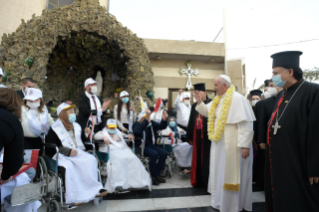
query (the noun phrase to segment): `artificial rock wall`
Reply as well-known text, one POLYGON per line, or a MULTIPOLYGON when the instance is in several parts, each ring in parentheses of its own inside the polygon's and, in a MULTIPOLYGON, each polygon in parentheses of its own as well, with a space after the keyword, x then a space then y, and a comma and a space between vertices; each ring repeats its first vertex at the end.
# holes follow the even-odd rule
POLYGON ((73 68, 63 86, 62 99, 68 99, 76 101, 78 94, 84 90, 84 80, 89 77, 95 78, 98 71, 102 72, 103 82, 102 98, 112 98, 115 92, 125 88, 134 98, 140 93, 150 106, 151 101, 146 95, 147 90, 152 90, 154 85, 153 76, 147 50, 142 40, 116 20, 114 16, 106 12, 106 8, 99 5, 98 0, 76 0, 72 5, 52 10, 43 10, 42 15, 38 17, 33 16, 29 21, 23 20, 17 30, 11 34, 3 34, 0 48, 0 66, 6 71, 7 81, 3 84, 16 90, 20 89, 21 78, 32 77, 36 82, 38 87, 43 90, 45 100, 53 100, 56 104, 60 98, 59 89, 71 67, 73 68), (25 59, 31 55, 35 57, 34 63, 30 67, 24 64, 25 59))

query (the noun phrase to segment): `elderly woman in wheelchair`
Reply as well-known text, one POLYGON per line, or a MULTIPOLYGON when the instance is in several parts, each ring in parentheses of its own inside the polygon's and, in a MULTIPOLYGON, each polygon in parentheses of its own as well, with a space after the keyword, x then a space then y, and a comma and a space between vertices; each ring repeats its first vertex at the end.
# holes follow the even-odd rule
MULTIPOLYGON (((115 119, 108 119, 106 127, 101 131, 94 135, 94 140, 103 140, 106 145, 98 147, 100 152, 109 152, 109 159, 107 163, 107 179, 105 187, 109 193, 120 192, 126 189, 133 188, 142 188, 147 186, 150 191, 151 189, 151 180, 149 175, 145 168, 139 159, 132 151, 128 146, 125 140, 126 135, 117 129, 117 124, 115 119)), ((127 138, 134 141, 134 137, 131 133, 127 138)))
POLYGON ((53 148, 46 148, 46 154, 54 159, 58 158, 58 165, 65 168, 65 203, 68 204, 79 205, 94 199, 94 198, 103 196, 107 194, 107 192, 103 187, 102 183, 98 181, 98 163, 96 158, 92 155, 84 151, 86 149, 82 139, 86 138, 85 137, 79 124, 75 122, 76 118, 74 111, 75 105, 69 105, 65 103, 61 103, 57 109, 57 113, 59 118, 51 127, 46 138, 46 143, 54 144, 59 148, 59 152, 58 156, 53 148))

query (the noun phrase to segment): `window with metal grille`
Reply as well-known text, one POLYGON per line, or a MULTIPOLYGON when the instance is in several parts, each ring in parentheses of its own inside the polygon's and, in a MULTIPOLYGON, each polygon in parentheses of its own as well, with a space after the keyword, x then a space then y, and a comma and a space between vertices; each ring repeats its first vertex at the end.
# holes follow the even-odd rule
POLYGON ((56 7, 61 7, 69 5, 73 3, 75 1, 73 0, 48 0, 48 2, 47 9, 51 10, 55 8, 56 7))

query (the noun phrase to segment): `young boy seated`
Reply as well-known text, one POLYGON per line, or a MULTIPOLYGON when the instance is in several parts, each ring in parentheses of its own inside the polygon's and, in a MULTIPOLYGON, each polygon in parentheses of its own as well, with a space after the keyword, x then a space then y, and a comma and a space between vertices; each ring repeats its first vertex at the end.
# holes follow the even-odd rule
MULTIPOLYGON (((141 162, 128 146, 125 141, 122 132, 117 129, 117 123, 115 119, 109 119, 105 128, 94 136, 95 140, 104 140, 105 146, 100 146, 99 151, 109 153, 109 160, 107 163, 107 181, 105 185, 105 189, 110 193, 112 193, 115 191, 119 192, 124 189, 135 188, 141 188, 147 186, 151 191, 151 180, 149 175, 145 168, 141 162)), ((128 135, 128 139, 134 140, 134 135, 128 135)))

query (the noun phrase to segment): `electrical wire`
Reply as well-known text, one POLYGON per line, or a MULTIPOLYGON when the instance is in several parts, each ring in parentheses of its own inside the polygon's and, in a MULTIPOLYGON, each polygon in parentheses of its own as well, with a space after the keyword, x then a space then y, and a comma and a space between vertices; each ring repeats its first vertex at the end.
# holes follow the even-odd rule
POLYGON ((227 50, 238 50, 245 49, 262 48, 269 47, 278 46, 287 45, 299 43, 309 42, 319 40, 319 38, 314 38, 312 39, 302 40, 294 42, 291 42, 279 44, 266 45, 262 46, 246 47, 240 48, 242 47, 238 48, 234 48, 226 49, 227 50))
POLYGON ((223 26, 218 33, 213 41, 214 43, 215 41, 218 37, 223 29, 223 26))

